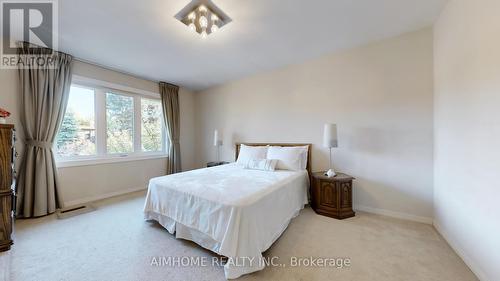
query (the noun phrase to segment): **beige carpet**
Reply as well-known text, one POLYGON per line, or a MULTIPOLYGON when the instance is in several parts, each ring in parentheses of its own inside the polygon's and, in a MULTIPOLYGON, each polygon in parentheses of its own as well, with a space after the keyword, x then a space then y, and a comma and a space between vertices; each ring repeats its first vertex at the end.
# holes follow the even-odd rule
MULTIPOLYGON (((20 220, 16 222, 15 245, 8 258, 2 255, 4 269, 10 272, 10 281, 75 281, 79 280, 100 281, 117 281, 224 280, 223 268, 219 267, 185 267, 151 266, 152 257, 180 256, 206 257, 211 258, 213 254, 189 242, 176 239, 157 224, 145 222, 142 218, 143 193, 137 193, 96 203, 97 211, 59 221, 53 216, 31 220, 20 220)), ((403 221, 359 212, 355 218, 340 221, 317 215, 307 207, 292 223, 280 239, 266 252, 265 256, 278 256, 281 263, 288 264, 290 256, 309 257, 349 257, 352 265, 347 268, 269 267, 259 272, 242 277, 237 280, 384 280, 435 280, 444 281, 477 280, 474 275, 433 228, 428 225, 403 221)))

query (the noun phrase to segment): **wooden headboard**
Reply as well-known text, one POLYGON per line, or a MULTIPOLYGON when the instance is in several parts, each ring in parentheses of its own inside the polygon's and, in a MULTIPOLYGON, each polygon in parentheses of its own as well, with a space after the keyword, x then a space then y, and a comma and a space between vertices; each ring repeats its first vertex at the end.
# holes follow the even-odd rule
POLYGON ((241 145, 254 146, 275 146, 290 147, 303 146, 307 146, 308 148, 308 153, 307 166, 306 168, 309 174, 309 176, 312 176, 311 162, 312 148, 312 144, 301 144, 281 143, 236 143, 236 147, 235 160, 237 160, 240 150, 241 145))

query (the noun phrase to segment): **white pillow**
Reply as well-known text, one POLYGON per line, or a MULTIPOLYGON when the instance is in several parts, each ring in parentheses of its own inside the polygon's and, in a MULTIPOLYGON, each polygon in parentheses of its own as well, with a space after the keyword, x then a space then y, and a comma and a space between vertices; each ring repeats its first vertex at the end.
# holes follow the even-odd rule
POLYGON ((301 166, 302 170, 308 169, 307 168, 308 159, 308 155, 309 147, 307 146, 297 146, 292 148, 300 149, 302 152, 301 156, 302 160, 301 166))
POLYGON ((245 169, 250 169, 268 171, 275 171, 276 166, 278 162, 278 160, 270 159, 263 159, 259 160, 255 159, 253 159, 249 161, 245 167, 245 169))
POLYGON ((278 160, 277 169, 288 170, 296 171, 305 170, 307 165, 307 153, 308 151, 307 146, 299 147, 286 147, 272 146, 268 148, 267 159, 274 159, 278 160))
POLYGON ((241 144, 238 158, 236 162, 237 163, 241 165, 245 166, 248 164, 250 160, 259 160, 266 159, 267 152, 268 150, 268 146, 249 146, 241 144))

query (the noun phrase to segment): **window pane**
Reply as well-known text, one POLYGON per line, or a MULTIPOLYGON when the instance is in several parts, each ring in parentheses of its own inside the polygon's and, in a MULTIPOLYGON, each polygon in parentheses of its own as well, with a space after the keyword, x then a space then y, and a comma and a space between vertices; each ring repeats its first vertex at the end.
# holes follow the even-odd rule
POLYGON ((128 153, 133 152, 134 148, 134 101, 132 97, 110 93, 106 93, 106 100, 107 136, 107 152, 111 154, 116 153, 128 153))
POLYGON ((95 97, 94 90, 71 85, 68 103, 62 124, 56 139, 57 155, 61 157, 96 155, 95 107, 94 103, 95 97))
POLYGON ((163 150, 162 133, 162 110, 160 101, 156 100, 146 99, 142 98, 141 101, 141 134, 142 150, 146 152, 158 152, 163 150))

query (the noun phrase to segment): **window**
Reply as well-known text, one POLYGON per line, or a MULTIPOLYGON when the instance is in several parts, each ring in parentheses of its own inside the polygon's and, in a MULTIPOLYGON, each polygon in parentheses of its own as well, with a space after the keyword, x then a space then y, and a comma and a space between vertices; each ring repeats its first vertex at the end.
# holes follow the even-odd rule
POLYGON ((71 87, 68 104, 61 127, 56 138, 55 149, 59 166, 68 166, 121 161, 126 161, 151 157, 165 157, 166 138, 161 103, 158 95, 118 85, 111 84, 94 80, 78 78, 84 82, 74 82, 71 87))
POLYGON ((143 98, 141 100, 141 135, 142 151, 147 152, 157 152, 163 150, 163 132, 162 109, 161 104, 159 100, 155 100, 143 98))
POLYGON ((59 133, 56 140, 57 151, 57 155, 61 157, 82 156, 95 155, 96 151, 95 111, 94 105, 95 101, 95 94, 93 89, 91 89, 75 86, 70 87, 70 94, 67 107, 59 133))
POLYGON ((107 152, 111 154, 120 153, 131 153, 134 149, 134 101, 132 97, 111 93, 106 93, 106 104, 107 152))

